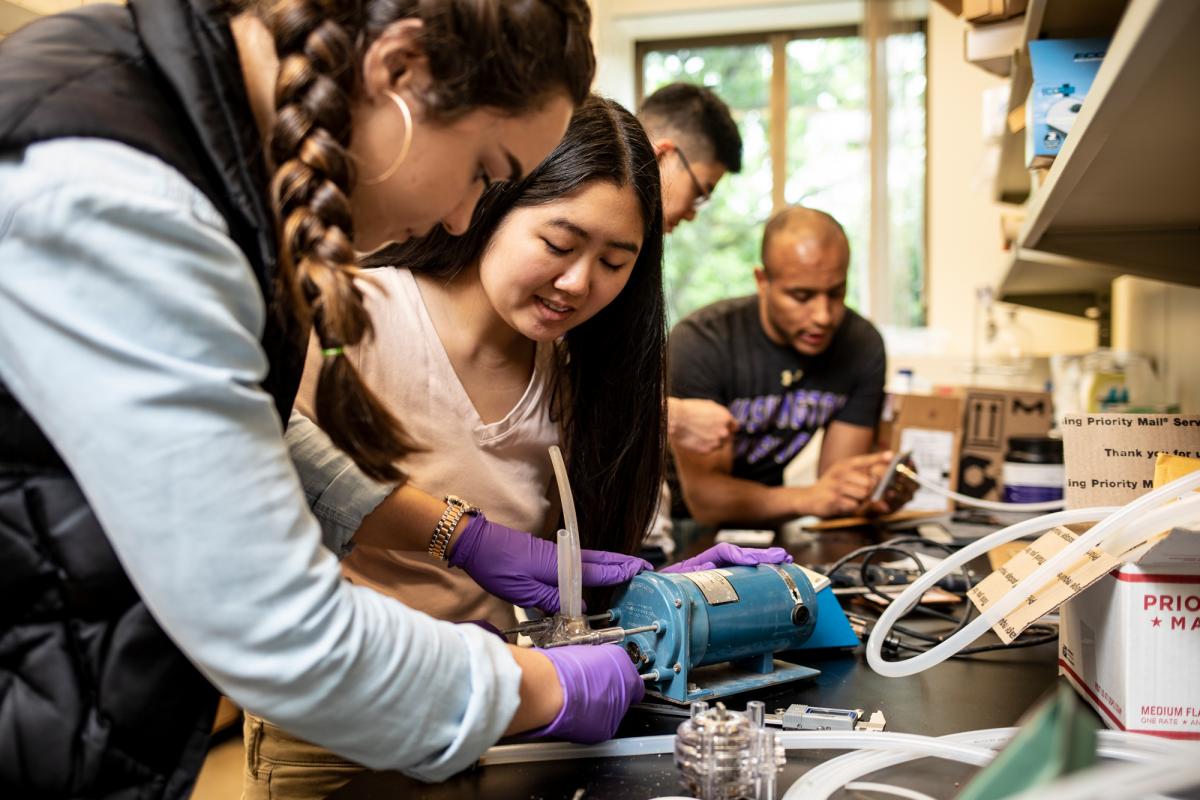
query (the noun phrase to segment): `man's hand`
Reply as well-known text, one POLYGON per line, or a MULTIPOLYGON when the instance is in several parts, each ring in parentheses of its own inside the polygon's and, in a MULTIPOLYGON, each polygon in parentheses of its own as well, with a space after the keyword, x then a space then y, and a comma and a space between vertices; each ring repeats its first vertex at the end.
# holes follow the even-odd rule
POLYGON ((725 445, 737 428, 737 423, 727 408, 711 400, 694 398, 685 399, 670 397, 668 401, 668 433, 671 443, 675 447, 700 454, 712 453, 725 445))
POLYGON ((828 468, 815 484, 804 489, 804 506, 803 513, 814 514, 821 517, 833 517, 864 513, 881 504, 868 503, 869 497, 885 472, 893 456, 891 451, 852 457, 837 462, 828 468))

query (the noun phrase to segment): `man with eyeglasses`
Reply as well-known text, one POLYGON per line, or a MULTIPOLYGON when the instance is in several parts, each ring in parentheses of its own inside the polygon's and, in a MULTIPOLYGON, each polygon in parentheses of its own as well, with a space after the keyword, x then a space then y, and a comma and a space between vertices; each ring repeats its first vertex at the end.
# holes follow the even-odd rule
MULTIPOLYGON (((661 87, 644 100, 638 115, 655 149, 661 177, 665 232, 671 233, 680 222, 693 220, 698 212, 711 198, 718 184, 726 174, 740 172, 742 164, 742 140, 729 108, 713 91, 700 85, 678 82, 661 87)), ((726 443, 736 427, 733 417, 724 406, 706 399, 685 399, 670 397, 668 401, 668 434, 673 446, 700 453, 711 452, 726 443)), ((668 512, 672 500, 665 482, 658 519, 646 541, 648 549, 643 555, 657 564, 673 551, 672 525, 668 512)))
MULTIPOLYGON (((693 220, 700 208, 710 200, 718 184, 726 174, 740 172, 742 164, 742 139, 729 108, 712 90, 700 85, 678 82, 661 87, 644 100, 638 115, 655 149, 661 174, 665 230, 670 233, 680 222, 693 220)), ((700 452, 708 452, 722 445, 734 431, 735 423, 727 408, 707 400, 682 400, 672 397, 669 401, 669 435, 674 445, 700 452)))
POLYGON ((645 99, 638 115, 655 149, 661 173, 665 229, 670 233, 680 222, 694 219, 698 210, 710 199, 718 183, 729 172, 738 173, 742 165, 742 140, 728 107, 716 94, 706 87, 685 83, 672 83, 659 89, 645 99))

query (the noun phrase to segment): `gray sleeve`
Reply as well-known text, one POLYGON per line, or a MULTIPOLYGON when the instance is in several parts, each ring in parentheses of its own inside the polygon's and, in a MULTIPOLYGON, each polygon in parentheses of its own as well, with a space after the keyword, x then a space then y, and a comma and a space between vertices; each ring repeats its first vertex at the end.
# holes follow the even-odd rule
POLYGON ((285 440, 309 505, 320 523, 324 545, 342 559, 353 550, 352 538, 364 519, 396 488, 395 484, 379 483, 362 473, 353 460, 334 445, 327 434, 299 411, 292 410, 285 435, 285 440))

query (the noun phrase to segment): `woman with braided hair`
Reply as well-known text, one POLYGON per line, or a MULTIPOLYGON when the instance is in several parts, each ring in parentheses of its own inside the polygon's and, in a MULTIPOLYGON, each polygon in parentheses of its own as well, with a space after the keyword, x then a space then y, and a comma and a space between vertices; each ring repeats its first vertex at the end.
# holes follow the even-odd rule
MULTIPOLYGON (((584 0, 284 0, 235 8, 218 0, 130 0, 126 5, 96 5, 36 21, 0 42, 0 545, 5 574, 0 632, 0 794, 45 797, 186 797, 203 760, 218 687, 241 704, 358 763, 437 780, 465 767, 502 734, 530 731, 583 741, 607 737, 643 689, 627 657, 616 647, 517 650, 475 627, 438 622, 376 592, 345 582, 307 505, 283 438, 311 329, 324 351, 315 409, 331 438, 368 476, 396 482, 395 461, 410 445, 399 425, 362 384, 344 351, 371 335, 355 255, 438 228, 462 234, 487 183, 522 178, 556 145, 594 75, 584 0)), ((408 505, 406 523, 444 549, 464 510, 424 496, 408 505)), ((598 583, 627 579, 642 564, 613 555, 598 583)))

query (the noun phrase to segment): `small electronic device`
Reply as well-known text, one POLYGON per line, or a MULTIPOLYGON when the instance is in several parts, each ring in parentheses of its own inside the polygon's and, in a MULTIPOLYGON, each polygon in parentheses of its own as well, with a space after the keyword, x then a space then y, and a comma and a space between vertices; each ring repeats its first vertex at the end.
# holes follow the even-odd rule
POLYGON ((550 648, 571 645, 622 644, 646 684, 647 693, 680 704, 730 695, 818 675, 819 670, 774 659, 775 653, 788 650, 856 647, 859 643, 826 578, 793 563, 735 566, 681 573, 642 572, 616 590, 609 611, 589 617, 582 615, 581 581, 582 569, 577 522, 565 464, 557 447, 550 448, 564 512, 565 528, 558 532, 558 576, 560 612, 551 617, 523 622, 503 633, 528 635, 536 646, 550 648), (608 623, 595 629, 591 623, 608 623))
POLYGON ((908 451, 895 453, 885 473, 880 480, 870 498, 870 502, 877 502, 883 500, 888 488, 894 484, 899 474, 897 470, 899 465, 910 461, 912 453, 908 451))

